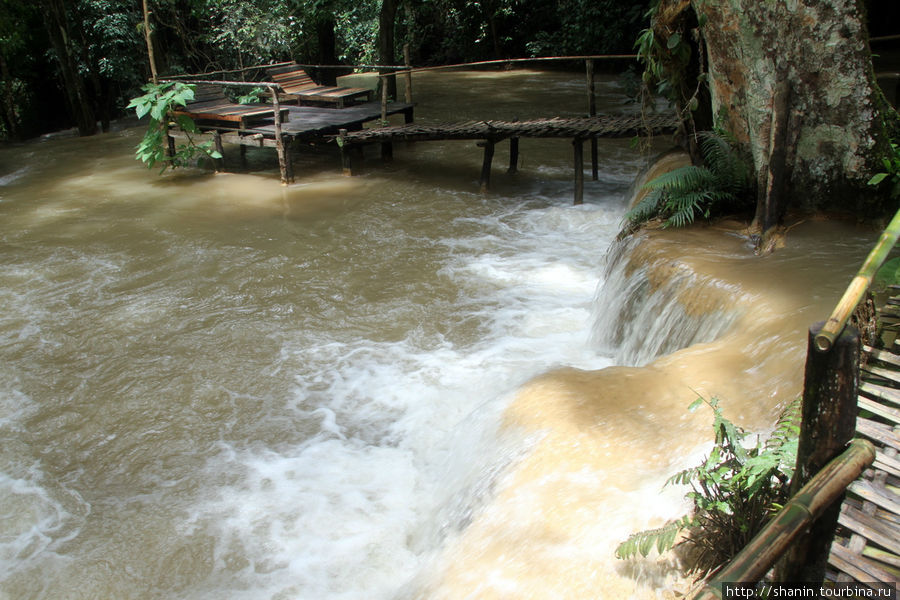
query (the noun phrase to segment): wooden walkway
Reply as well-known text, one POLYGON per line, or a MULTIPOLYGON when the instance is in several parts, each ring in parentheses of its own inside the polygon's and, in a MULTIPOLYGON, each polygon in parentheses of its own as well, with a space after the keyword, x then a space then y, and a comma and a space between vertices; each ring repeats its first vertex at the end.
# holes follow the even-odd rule
POLYGON ((340 136, 342 145, 349 146, 361 144, 406 141, 463 140, 467 139, 490 140, 496 142, 512 138, 564 138, 585 140, 599 138, 619 138, 640 135, 651 135, 674 132, 679 123, 674 113, 645 117, 630 115, 600 115, 593 117, 571 118, 554 118, 523 121, 504 121, 486 120, 434 125, 412 124, 401 126, 383 127, 354 132, 348 132, 340 136))
POLYGON ((828 580, 842 582, 876 582, 896 584, 900 579, 900 448, 900 288, 894 288, 891 293, 899 294, 889 299, 879 315, 883 339, 892 340, 888 349, 880 350, 865 345, 858 403, 860 413, 857 418, 857 436, 869 439, 876 448, 876 461, 849 488, 838 520, 839 526, 830 551, 828 580))
POLYGON ((519 138, 564 138, 573 140, 574 153, 575 204, 581 204, 583 195, 583 142, 592 141, 592 175, 597 179, 596 139, 601 138, 625 138, 644 135, 657 135, 675 132, 681 123, 673 112, 659 115, 602 115, 574 118, 550 118, 522 121, 506 121, 486 120, 428 125, 416 123, 366 129, 358 131, 341 131, 336 140, 341 149, 344 173, 350 175, 353 171, 353 150, 368 144, 381 143, 383 157, 392 157, 392 143, 455 140, 479 140, 484 152, 480 182, 481 189, 486 190, 489 185, 495 145, 504 140, 510 140, 509 174, 517 171, 519 138))

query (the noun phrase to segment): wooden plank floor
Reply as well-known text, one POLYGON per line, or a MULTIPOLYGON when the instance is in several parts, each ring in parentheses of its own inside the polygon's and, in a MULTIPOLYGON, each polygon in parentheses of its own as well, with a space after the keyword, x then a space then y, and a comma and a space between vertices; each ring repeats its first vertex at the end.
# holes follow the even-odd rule
POLYGON ((865 364, 862 368, 859 401, 860 413, 857 419, 857 435, 869 439, 876 446, 876 461, 850 487, 841 509, 838 528, 829 559, 829 579, 833 581, 870 583, 877 582, 895 584, 900 580, 900 342, 900 288, 893 288, 891 292, 897 295, 889 299, 878 315, 883 339, 892 341, 886 350, 864 346, 865 364))
MULTIPOLYGON (((288 106, 289 112, 287 121, 282 124, 282 132, 284 136, 299 140, 319 138, 336 135, 342 129, 352 130, 361 128, 364 124, 381 118, 381 102, 368 102, 340 109, 308 106, 288 106)), ((387 115, 405 114, 409 121, 412 117, 413 104, 401 103, 390 103, 387 108, 387 115)), ((275 138, 275 127, 273 122, 253 128, 249 133, 262 134, 267 137, 275 138)))

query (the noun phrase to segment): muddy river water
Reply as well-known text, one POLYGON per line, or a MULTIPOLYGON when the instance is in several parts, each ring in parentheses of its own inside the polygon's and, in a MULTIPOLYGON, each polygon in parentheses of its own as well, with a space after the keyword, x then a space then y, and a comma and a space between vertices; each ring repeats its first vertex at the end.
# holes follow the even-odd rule
MULTIPOLYGON (((625 140, 600 141, 600 180, 587 182, 583 206, 572 206, 572 144, 559 140, 522 140, 519 174, 503 174, 504 147, 498 146, 491 192, 478 193, 481 152, 471 141, 396 146, 392 164, 370 158, 360 176, 342 177, 336 151, 299 154, 296 184, 280 187, 272 150, 252 151, 243 171, 228 148, 231 173, 213 174, 207 167, 157 175, 132 159, 142 130, 132 127, 95 137, 53 139, 0 150, 0 599, 263 599, 662 598, 675 586, 669 560, 617 561, 611 552, 629 533, 681 514, 683 489, 661 489, 666 476, 698 459, 711 435, 711 414, 685 410, 697 393, 719 397, 727 415, 760 432, 800 390, 807 326, 826 317, 878 233, 829 222, 796 222, 782 251, 758 258, 736 224, 651 234, 616 244, 631 184, 648 159, 625 140)), ((414 83, 420 121, 581 115, 586 104, 583 74, 518 71, 421 74, 414 83)), ((616 77, 598 83, 600 110, 634 111, 616 77)))

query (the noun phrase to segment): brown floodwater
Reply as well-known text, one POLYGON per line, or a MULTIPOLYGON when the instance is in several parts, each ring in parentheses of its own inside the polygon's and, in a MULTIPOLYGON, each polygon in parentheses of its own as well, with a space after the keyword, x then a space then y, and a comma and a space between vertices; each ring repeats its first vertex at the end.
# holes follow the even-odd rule
MULTIPOLYGON (((635 178, 648 161, 626 140, 601 140, 599 181, 587 181, 584 206, 572 206, 572 146, 565 140, 522 140, 519 174, 506 176, 503 147, 498 147, 491 193, 478 193, 481 152, 471 141, 396 146, 392 164, 382 164, 373 153, 359 177, 342 177, 336 149, 298 154, 296 184, 280 187, 273 151, 251 151, 246 169, 228 147, 229 173, 214 174, 207 166, 157 175, 132 159, 141 128, 128 127, 90 139, 55 138, 0 150, 0 599, 102 598, 137 599, 663 598, 675 584, 671 559, 617 562, 611 551, 631 532, 680 514, 684 490, 660 489, 667 475, 699 458, 711 435, 711 414, 685 410, 697 393, 719 397, 726 414, 752 430, 766 431, 782 406, 799 393, 808 325, 825 318, 878 234, 839 223, 811 221, 793 224, 783 250, 758 258, 737 224, 642 234, 635 240, 614 244, 635 178)), ((586 105, 583 74, 519 71, 424 73, 414 80, 419 121, 581 115, 586 105)), ((615 77, 598 83, 600 110, 635 111, 615 77)))

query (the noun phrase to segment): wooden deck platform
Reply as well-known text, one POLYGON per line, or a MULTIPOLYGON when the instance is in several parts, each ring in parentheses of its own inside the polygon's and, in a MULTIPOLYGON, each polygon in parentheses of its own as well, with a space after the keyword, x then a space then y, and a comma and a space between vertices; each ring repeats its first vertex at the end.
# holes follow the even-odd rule
MULTIPOLYGON (((287 113, 281 127, 282 135, 286 143, 294 141, 330 141, 343 129, 351 131, 360 130, 367 123, 381 119, 382 113, 381 104, 377 102, 368 102, 340 109, 306 106, 286 106, 282 107, 287 113)), ((232 133, 237 134, 229 139, 235 143, 253 146, 276 147, 276 129, 273 119, 268 120, 242 128, 218 122, 198 121, 198 125, 202 131, 215 131, 221 133, 232 133)), ((387 116, 403 114, 406 123, 410 123, 413 118, 414 105, 405 103, 390 103, 387 107, 387 116)))
POLYGON ((876 462, 850 485, 838 521, 839 525, 830 553, 828 578, 833 581, 870 583, 878 582, 896 585, 900 579, 900 455, 900 331, 900 287, 892 290, 895 295, 879 313, 883 339, 894 339, 886 350, 864 346, 865 362, 861 369, 857 424, 857 436, 869 439, 876 447, 876 462))

